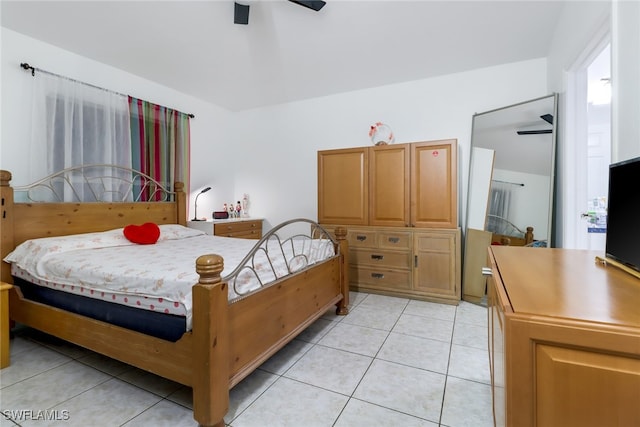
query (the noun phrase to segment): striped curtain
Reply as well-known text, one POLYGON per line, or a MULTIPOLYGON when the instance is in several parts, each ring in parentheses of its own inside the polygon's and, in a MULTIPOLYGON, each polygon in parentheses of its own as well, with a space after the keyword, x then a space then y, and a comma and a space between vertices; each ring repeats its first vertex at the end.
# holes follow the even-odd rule
MULTIPOLYGON (((150 176, 168 188, 173 190, 174 182, 183 182, 185 186, 185 192, 189 192, 190 133, 189 116, 178 111, 129 96, 129 103, 131 122, 132 167, 150 176)), ((142 191, 144 182, 136 190, 139 200, 157 200, 157 196, 147 190, 142 191)))

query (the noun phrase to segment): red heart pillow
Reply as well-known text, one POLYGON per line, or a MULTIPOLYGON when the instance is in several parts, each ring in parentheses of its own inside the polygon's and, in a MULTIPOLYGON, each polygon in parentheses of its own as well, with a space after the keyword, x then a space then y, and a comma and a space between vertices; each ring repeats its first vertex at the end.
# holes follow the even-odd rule
POLYGON ((126 226, 123 230, 124 236, 130 241, 134 243, 141 244, 155 244, 160 236, 160 230, 157 224, 153 223, 145 223, 141 225, 130 225, 126 226))

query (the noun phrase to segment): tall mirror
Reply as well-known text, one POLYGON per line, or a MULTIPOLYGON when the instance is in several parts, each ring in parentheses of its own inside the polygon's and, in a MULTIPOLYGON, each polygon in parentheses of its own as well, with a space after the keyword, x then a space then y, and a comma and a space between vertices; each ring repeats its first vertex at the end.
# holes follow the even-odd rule
POLYGON ((486 285, 481 272, 486 263, 486 247, 492 244, 519 246, 550 247, 552 239, 553 197, 555 170, 555 144, 557 109, 557 95, 554 94, 502 108, 473 115, 471 153, 467 206, 463 284, 463 298, 472 301, 480 300, 484 295, 486 285))

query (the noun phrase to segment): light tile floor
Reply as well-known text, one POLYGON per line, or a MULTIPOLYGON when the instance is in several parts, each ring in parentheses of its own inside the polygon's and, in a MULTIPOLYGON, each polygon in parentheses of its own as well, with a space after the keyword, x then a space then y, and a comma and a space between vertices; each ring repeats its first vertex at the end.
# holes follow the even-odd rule
MULTIPOLYGON (((487 311, 485 307, 463 302, 456 306, 353 292, 349 316, 337 316, 330 312, 320 319, 243 381, 231 390, 229 411, 224 422, 233 427, 265 426, 322 427, 420 426, 479 427, 492 425, 490 380, 487 347, 487 311)), ((194 426, 191 392, 189 388, 26 328, 18 329, 11 343, 11 366, 0 371, 0 427, 30 426, 194 426), (19 410, 28 410, 35 418, 43 410, 66 420, 12 420, 5 416, 19 410)))

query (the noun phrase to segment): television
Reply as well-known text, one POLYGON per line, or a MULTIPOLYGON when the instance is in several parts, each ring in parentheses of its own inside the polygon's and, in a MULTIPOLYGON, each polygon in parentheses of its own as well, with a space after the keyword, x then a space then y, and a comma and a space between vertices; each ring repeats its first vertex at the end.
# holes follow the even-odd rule
POLYGON ((609 166, 609 184, 606 237, 605 250, 607 258, 623 265, 635 271, 640 273, 640 192, 639 188, 640 180, 640 157, 614 163, 609 166))

